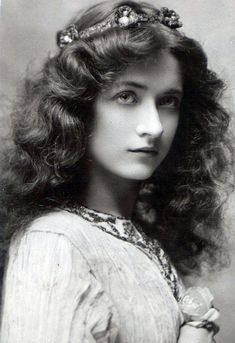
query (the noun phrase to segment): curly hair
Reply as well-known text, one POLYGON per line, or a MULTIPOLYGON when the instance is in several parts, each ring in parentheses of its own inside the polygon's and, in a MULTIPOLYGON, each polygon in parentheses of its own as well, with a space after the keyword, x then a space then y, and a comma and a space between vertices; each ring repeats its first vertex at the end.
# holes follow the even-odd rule
MULTIPOLYGON (((78 203, 77 189, 81 191, 86 181, 86 143, 92 117, 93 104, 100 91, 111 84, 129 65, 144 60, 148 56, 157 58, 159 50, 167 50, 177 58, 182 68, 184 93, 180 113, 180 119, 174 143, 167 157, 149 180, 141 188, 134 212, 134 217, 142 226, 149 238, 157 238, 179 271, 186 274, 200 270, 202 258, 214 263, 222 238, 222 210, 221 185, 226 179, 230 151, 227 133, 229 122, 229 115, 218 102, 225 84, 207 67, 207 58, 199 43, 180 32, 157 23, 129 29, 112 28, 104 33, 95 32, 91 39, 87 38, 75 41, 59 51, 57 55, 47 60, 38 76, 26 81, 23 93, 13 112, 13 146, 8 150, 4 176, 2 178, 2 202, 9 218, 5 230, 5 238, 9 239, 17 229, 21 229, 34 218, 43 212, 78 203)), ((113 2, 107 1, 94 6, 72 20, 80 31, 103 20, 120 5, 131 5, 138 13, 156 14, 156 9, 149 4, 130 1, 113 2)))

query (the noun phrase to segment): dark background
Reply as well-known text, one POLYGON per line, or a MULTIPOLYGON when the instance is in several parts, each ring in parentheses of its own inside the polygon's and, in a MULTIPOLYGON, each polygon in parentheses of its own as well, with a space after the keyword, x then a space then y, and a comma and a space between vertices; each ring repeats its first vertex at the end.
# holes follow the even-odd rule
MULTIPOLYGON (((46 56, 56 50, 55 39, 55 32, 63 28, 73 14, 85 5, 96 3, 98 1, 60 0, 4 0, 0 0, 1 8, 1 29, 0 76, 1 80, 0 89, 0 137, 6 136, 9 119, 8 115, 10 103, 14 98, 23 78, 27 71, 37 70, 46 56)), ((183 29, 188 35, 199 40, 208 54, 210 67, 216 71, 227 83, 228 87, 224 102, 225 107, 230 111, 235 111, 235 0, 178 0, 172 1, 168 0, 162 1, 148 1, 156 5, 172 8, 179 13, 184 24, 183 29)), ((210 287, 215 296, 215 304, 221 311, 221 317, 220 321, 221 329, 217 341, 223 343, 230 343, 235 342, 235 232, 235 194, 230 198, 225 216, 225 229, 229 238, 229 247, 231 254, 231 266, 216 275, 208 275, 196 281, 198 284, 210 287)), ((231 129, 235 127, 235 112, 231 129)))

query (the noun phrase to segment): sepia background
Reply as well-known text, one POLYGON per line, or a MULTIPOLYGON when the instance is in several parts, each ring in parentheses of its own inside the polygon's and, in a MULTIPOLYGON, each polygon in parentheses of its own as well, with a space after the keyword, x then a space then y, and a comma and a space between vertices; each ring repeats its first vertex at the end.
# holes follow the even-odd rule
MULTIPOLYGON (((93 4, 98 1, 62 0, 0 0, 1 8, 1 32, 0 41, 1 45, 0 60, 0 98, 1 102, 0 109, 0 137, 6 135, 9 119, 8 115, 10 104, 14 99, 24 77, 28 71, 38 69, 48 54, 56 51, 55 38, 55 32, 63 28, 73 14, 85 5, 93 4)), ((180 14, 184 25, 182 30, 188 35, 199 40, 208 54, 209 66, 217 72, 227 83, 224 105, 230 112, 234 112, 233 122, 231 128, 235 128, 235 8, 235 0, 164 0, 148 1, 158 6, 166 6, 173 9, 180 14)), ((197 280, 197 284, 209 286, 215 295, 215 305, 220 309, 222 314, 220 320, 221 330, 216 341, 223 343, 230 343, 235 342, 235 222, 235 194, 231 195, 225 215, 225 226, 229 239, 229 247, 231 254, 231 263, 229 267, 216 275, 209 275, 197 280)))

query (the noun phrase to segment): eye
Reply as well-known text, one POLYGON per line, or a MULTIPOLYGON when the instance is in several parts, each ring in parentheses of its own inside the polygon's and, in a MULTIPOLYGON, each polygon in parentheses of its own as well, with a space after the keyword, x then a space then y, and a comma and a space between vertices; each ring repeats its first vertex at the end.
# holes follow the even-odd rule
POLYGON ((136 94, 132 91, 124 91, 120 93, 116 96, 118 103, 123 104, 129 105, 137 103, 137 98, 136 94))
POLYGON ((158 101, 158 105, 163 107, 174 108, 179 108, 181 101, 179 97, 170 95, 168 95, 163 97, 158 101))

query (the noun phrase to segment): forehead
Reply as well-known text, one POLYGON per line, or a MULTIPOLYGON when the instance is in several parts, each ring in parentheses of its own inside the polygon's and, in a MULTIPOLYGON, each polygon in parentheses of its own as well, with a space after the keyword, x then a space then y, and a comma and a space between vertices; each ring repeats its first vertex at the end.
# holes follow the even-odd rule
POLYGON ((127 68, 114 82, 112 88, 117 88, 128 83, 139 84, 146 88, 156 91, 162 92, 166 89, 171 88, 182 90, 182 74, 180 65, 177 59, 170 53, 165 51, 161 51, 155 58, 148 59, 129 66, 127 68))

